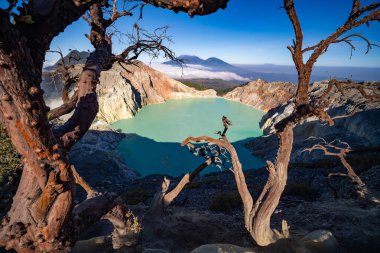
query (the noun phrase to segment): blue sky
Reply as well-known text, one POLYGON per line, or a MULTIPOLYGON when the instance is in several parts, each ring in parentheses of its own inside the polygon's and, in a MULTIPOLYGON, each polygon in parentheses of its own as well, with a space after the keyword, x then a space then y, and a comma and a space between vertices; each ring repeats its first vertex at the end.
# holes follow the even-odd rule
MULTIPOLYGON (((293 42, 293 29, 284 9, 278 8, 283 5, 281 0, 269 0, 265 1, 253 0, 230 0, 228 7, 208 16, 190 18, 187 14, 183 13, 176 14, 170 11, 150 6, 144 7, 143 19, 139 21, 140 26, 148 30, 153 30, 158 27, 169 25, 169 33, 172 37, 173 43, 171 47, 177 55, 188 54, 206 58, 215 56, 231 63, 252 64, 262 64, 266 63, 286 65, 292 65, 291 55, 285 47, 293 42)), ((294 0, 304 32, 305 46, 315 44, 330 34, 345 21, 350 10, 352 0, 294 0)), ((375 47, 365 56, 365 45, 361 40, 356 40, 357 49, 350 60, 350 48, 344 44, 332 45, 327 53, 318 60, 317 64, 321 66, 347 66, 380 67, 380 48, 375 47)), ((79 20, 70 26, 53 41, 51 49, 61 48, 66 54, 69 49, 86 50, 93 48, 84 36, 89 31, 89 27, 83 20, 79 20)), ((374 43, 380 44, 380 22, 370 23, 370 28, 364 26, 351 32, 363 34, 374 43)), ((138 14, 134 17, 124 17, 117 22, 118 29, 122 31, 130 31, 133 24, 137 19, 138 14)), ((114 39, 114 53, 120 52, 125 45, 119 43, 117 39, 114 39)), ((54 60, 57 56, 48 54, 46 60, 54 60)), ((362 0, 363 5, 377 1, 362 0)), ((150 61, 147 57, 143 56, 142 61, 150 61)))

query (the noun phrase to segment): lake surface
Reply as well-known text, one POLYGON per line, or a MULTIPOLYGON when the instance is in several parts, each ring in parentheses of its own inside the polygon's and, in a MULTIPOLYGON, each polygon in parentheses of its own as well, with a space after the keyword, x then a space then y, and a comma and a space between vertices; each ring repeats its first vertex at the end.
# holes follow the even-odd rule
MULTIPOLYGON (((264 165, 263 161, 251 155, 249 150, 242 145, 247 139, 263 135, 259 126, 259 122, 264 113, 251 107, 220 98, 191 98, 193 99, 171 100, 164 103, 144 106, 134 118, 122 120, 112 124, 112 128, 121 130, 128 135, 119 145, 119 150, 126 160, 128 165, 138 171, 141 175, 162 174, 177 176, 193 170, 203 162, 204 158, 195 156, 185 147, 181 147, 180 143, 189 136, 196 136, 207 135, 211 137, 218 138, 215 132, 223 130, 221 119, 224 114, 231 119, 233 124, 227 133, 228 138, 234 145, 244 169, 258 168, 264 165)), ((204 172, 213 172, 220 170, 215 166, 209 166, 204 172)))

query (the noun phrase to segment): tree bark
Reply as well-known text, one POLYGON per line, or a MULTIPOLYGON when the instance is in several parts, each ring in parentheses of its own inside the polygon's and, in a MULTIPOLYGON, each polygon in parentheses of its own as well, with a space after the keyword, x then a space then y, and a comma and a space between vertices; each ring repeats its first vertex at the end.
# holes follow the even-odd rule
POLYGON ((23 36, 9 24, 9 17, 0 11, 0 21, 2 28, 0 32, 0 41, 6 41, 0 49, 0 120, 7 130, 14 145, 23 158, 25 166, 19 188, 14 198, 14 203, 9 213, 0 226, 0 244, 21 252, 44 251, 52 251, 64 247, 65 243, 64 235, 60 233, 64 223, 66 222, 72 206, 73 194, 73 187, 67 159, 56 144, 57 143, 46 116, 47 108, 43 99, 43 92, 40 87, 41 77, 41 70, 35 66, 35 62, 28 49, 27 42, 23 36), (61 238, 61 245, 58 244, 61 238))
POLYGON ((270 219, 278 204, 287 182, 288 166, 293 144, 293 127, 289 124, 279 135, 279 148, 276 159, 275 164, 269 162, 267 166, 269 172, 269 176, 263 190, 250 213, 246 213, 245 217, 249 216, 249 224, 246 224, 249 228, 250 233, 259 246, 265 246, 276 241, 280 238, 286 237, 287 228, 285 223, 283 223, 282 233, 271 229, 270 224, 270 219))
POLYGON ((287 238, 289 235, 287 223, 284 220, 281 233, 272 229, 270 225, 270 219, 278 204, 285 187, 287 180, 288 165, 293 145, 293 123, 288 123, 278 135, 280 144, 275 163, 267 161, 267 169, 269 173, 268 179, 258 199, 254 201, 246 183, 244 173, 236 151, 234 147, 225 135, 229 125, 224 124, 225 129, 221 135, 222 140, 212 138, 207 136, 195 137, 189 137, 183 141, 181 145, 187 145, 191 142, 206 142, 215 144, 221 149, 226 149, 230 155, 236 184, 243 203, 243 211, 245 227, 259 246, 265 246, 275 242, 281 238, 287 238))
MULTIPOLYGON (((0 8, 0 122, 6 129, 14 146, 23 158, 24 168, 19 186, 11 209, 0 225, 0 245, 21 252, 68 252, 80 231, 94 221, 99 219, 117 204, 115 195, 107 193, 88 199, 73 209, 75 186, 75 179, 93 195, 90 187, 83 182, 79 175, 72 175, 72 170, 66 153, 88 130, 98 111, 98 105, 95 91, 101 70, 110 69, 113 58, 110 39, 106 35, 106 29, 102 11, 105 3, 93 0, 79 1, 54 0, 48 1, 37 0, 26 2, 15 16, 15 23, 11 24, 10 12, 0 8), (43 91, 40 86, 43 60, 53 38, 65 29, 68 25, 82 16, 88 9, 92 18, 90 39, 95 49, 88 59, 78 84, 78 98, 75 105, 75 112, 65 124, 54 133, 47 117, 49 109, 43 100, 43 91), (30 16, 34 22, 25 22, 20 18, 30 16)), ((200 0, 188 5, 188 1, 167 1, 167 7, 175 5, 176 10, 183 11, 191 10, 191 14, 204 15, 215 11, 226 4, 227 0, 219 0, 217 4, 200 0)), ((60 110, 67 111, 73 109, 73 102, 60 110)), ((152 5, 156 1, 146 1, 152 5)))

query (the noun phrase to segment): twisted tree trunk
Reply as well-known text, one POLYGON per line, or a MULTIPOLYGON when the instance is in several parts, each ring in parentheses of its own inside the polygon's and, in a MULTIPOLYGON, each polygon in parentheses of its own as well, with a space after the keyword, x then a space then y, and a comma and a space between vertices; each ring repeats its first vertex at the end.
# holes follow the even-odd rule
MULTIPOLYGON (((97 196, 75 171, 68 160, 67 153, 70 149, 88 130, 98 111, 98 105, 95 91, 101 71, 109 69, 115 59, 112 53, 110 38, 106 36, 106 29, 118 18, 130 12, 117 13, 116 0, 114 2, 113 14, 110 19, 103 18, 103 7, 107 8, 109 1, 81 0, 35 0, 23 2, 22 7, 14 12, 18 1, 8 1, 9 7, 0 6, 0 121, 7 131, 13 144, 21 155, 25 164, 20 183, 11 209, 0 225, 0 245, 21 252, 68 252, 72 246, 81 230, 100 218, 119 203, 115 194, 105 193, 97 196), (52 40, 70 24, 81 17, 88 10, 91 17, 91 33, 89 38, 95 50, 89 57, 79 80, 74 115, 62 126, 53 133, 48 118, 49 108, 44 104, 43 91, 40 87, 43 61, 52 40), (74 208, 75 181, 83 186, 91 197, 74 208)), ((177 11, 185 11, 192 15, 207 15, 225 6, 228 0, 208 1, 199 0, 193 1, 166 1, 163 6, 160 1, 144 1, 177 11)), ((51 118, 72 110, 74 101, 64 101, 71 103, 50 113, 51 118)), ((156 50, 168 49, 162 45, 162 37, 160 43, 156 43, 156 50)))
POLYGON ((293 142, 293 127, 289 124, 279 135, 279 142, 280 144, 275 163, 267 162, 267 169, 269 173, 268 179, 260 195, 255 204, 251 209, 249 213, 245 213, 246 226, 258 245, 264 246, 277 241, 278 239, 287 237, 288 235, 286 222, 284 221, 281 233, 275 230, 271 229, 270 223, 270 219, 278 204, 287 182, 288 168, 293 142))
POLYGON ((40 87, 41 79, 41 70, 35 62, 28 48, 27 41, 24 37, 11 27, 6 26, 8 17, 0 11, 2 27, 0 34, 0 40, 8 42, 0 48, 0 118, 18 152, 22 155, 25 165, 19 187, 14 198, 12 207, 0 226, 0 244, 8 248, 12 248, 20 252, 29 252, 40 251, 45 252, 68 251, 74 240, 73 223, 69 223, 73 203, 75 187, 70 165, 66 154, 72 146, 83 136, 90 126, 98 111, 98 106, 95 90, 101 69, 108 65, 111 52, 109 44, 101 44, 90 56, 79 80, 78 100, 74 114, 59 131, 54 134, 47 117, 48 108, 43 99, 43 91, 40 87))
POLYGON ((267 169, 269 173, 268 179, 258 199, 255 202, 246 183, 244 173, 236 151, 234 147, 229 141, 226 135, 228 127, 231 123, 224 115, 222 119, 224 127, 224 131, 220 133, 221 139, 215 139, 207 136, 193 137, 189 137, 183 141, 181 145, 191 145, 191 142, 204 142, 211 143, 218 146, 220 150, 224 149, 230 154, 233 172, 238 191, 243 203, 244 225, 258 245, 265 246, 275 242, 281 238, 286 238, 289 236, 287 222, 283 221, 281 232, 272 229, 270 225, 270 219, 278 204, 285 187, 287 180, 288 165, 292 149, 293 141, 293 123, 288 123, 280 133, 278 133, 280 144, 275 163, 267 161, 267 169))
MULTIPOLYGON (((15 196, 12 207, 0 227, 0 243, 8 248, 13 248, 21 252, 35 251, 38 243, 38 250, 47 251, 62 247, 57 244, 61 229, 67 220, 70 211, 72 207, 73 191, 72 179, 68 162, 65 156, 57 145, 56 139, 51 130, 46 114, 48 110, 43 99, 43 92, 40 88, 41 76, 41 70, 36 66, 26 44, 27 40, 15 31, 4 30, 0 34, 0 38, 3 42, 5 34, 13 33, 13 36, 7 37, 7 44, 0 48, 0 87, 1 105, 0 118, 18 152, 22 155, 25 166, 19 188, 15 196)), ((2 16, 0 21, 2 24, 6 16, 2 16)), ((5 29, 10 28, 3 25, 5 29)))

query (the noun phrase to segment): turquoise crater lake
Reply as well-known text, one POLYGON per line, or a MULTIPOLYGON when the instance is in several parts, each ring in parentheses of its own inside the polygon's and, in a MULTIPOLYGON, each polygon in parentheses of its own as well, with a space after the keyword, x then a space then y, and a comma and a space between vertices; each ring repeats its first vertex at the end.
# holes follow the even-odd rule
MULTIPOLYGON (((263 135, 259 126, 259 122, 264 112, 242 104, 220 98, 190 98, 192 99, 170 100, 161 104, 148 105, 142 108, 134 118, 121 120, 112 124, 112 128, 121 130, 128 135, 121 142, 118 148, 129 166, 137 171, 142 175, 157 174, 162 174, 176 176, 191 171, 204 161, 204 158, 195 156, 185 147, 181 147, 180 143, 189 136, 197 136, 206 135, 217 138, 215 132, 223 129, 221 119, 224 114, 231 119, 233 126, 229 129, 227 136, 236 149, 244 169, 250 169, 260 167, 264 165, 263 161, 251 155, 250 151, 242 145, 247 139, 263 135)), ((218 171, 217 166, 206 168, 205 173, 218 171)))

